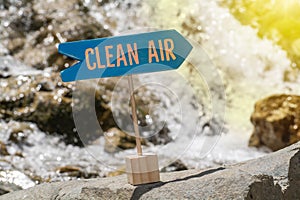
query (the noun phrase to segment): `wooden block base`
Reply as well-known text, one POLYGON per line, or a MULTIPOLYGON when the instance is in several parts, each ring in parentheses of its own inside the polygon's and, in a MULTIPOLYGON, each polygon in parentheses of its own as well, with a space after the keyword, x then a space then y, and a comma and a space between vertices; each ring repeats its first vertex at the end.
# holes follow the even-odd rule
POLYGON ((129 183, 133 185, 136 185, 149 183, 158 182, 160 181, 160 177, 158 164, 158 160, 157 155, 153 154, 147 154, 140 156, 136 155, 132 156, 127 156, 126 159, 126 170, 128 182, 129 183))

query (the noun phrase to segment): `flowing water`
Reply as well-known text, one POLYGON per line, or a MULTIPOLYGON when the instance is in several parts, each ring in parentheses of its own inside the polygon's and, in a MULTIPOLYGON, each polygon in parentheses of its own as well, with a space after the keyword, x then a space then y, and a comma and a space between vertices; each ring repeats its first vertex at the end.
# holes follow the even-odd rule
MULTIPOLYGON (((287 57, 286 52, 269 40, 258 38, 256 30, 248 26, 241 25, 230 13, 228 9, 220 6, 217 1, 196 0, 180 1, 163 0, 143 1, 129 0, 109 2, 100 7, 96 1, 85 0, 83 4, 89 8, 89 12, 93 17, 116 35, 129 30, 146 27, 151 27, 161 29, 176 29, 188 38, 200 44, 206 52, 205 56, 211 59, 224 84, 225 99, 221 99, 225 104, 225 119, 214 122, 210 122, 210 126, 204 127, 210 118, 203 117, 210 103, 209 98, 202 101, 195 109, 195 102, 198 96, 218 95, 218 88, 211 88, 205 87, 205 77, 197 79, 188 78, 188 66, 183 67, 181 76, 174 72, 154 76, 148 75, 141 76, 141 82, 145 84, 155 83, 152 89, 161 97, 165 107, 160 114, 160 118, 165 118, 174 141, 164 146, 160 145, 145 147, 145 151, 158 153, 161 167, 179 158, 190 168, 202 168, 239 162, 265 155, 269 150, 252 148, 247 146, 252 127, 249 120, 255 101, 270 94, 279 93, 297 93, 298 90, 295 83, 288 83, 283 81, 284 72, 290 65, 290 61, 287 57), (224 126, 221 136, 213 133, 213 123, 224 126), (187 80, 198 86, 198 90, 191 89, 192 86, 186 83, 187 80), (202 150, 205 145, 215 146, 211 151, 202 150), (188 87, 182 87, 185 83, 188 87)), ((124 151, 111 155, 93 145, 82 148, 64 144, 55 136, 49 136, 39 130, 35 124, 27 123, 30 127, 30 133, 27 140, 30 144, 22 147, 15 145, 10 147, 8 151, 13 154, 21 149, 24 155, 23 157, 10 157, 8 162, 1 162, 0 166, 3 170, 13 169, 25 172, 21 177, 17 171, 3 172, 0 176, 0 180, 6 179, 24 188, 34 186, 33 175, 52 181, 71 179, 57 173, 57 168, 63 166, 76 166, 88 173, 100 173, 100 177, 109 172, 124 166, 124 156, 130 154, 136 154, 134 149, 124 151)), ((15 126, 15 122, 1 122, 0 136, 2 141, 6 141, 11 129, 15 126)), ((104 144, 104 138, 100 138, 98 146, 104 144)), ((14 73, 20 73, 20 70, 9 69, 14 73)))

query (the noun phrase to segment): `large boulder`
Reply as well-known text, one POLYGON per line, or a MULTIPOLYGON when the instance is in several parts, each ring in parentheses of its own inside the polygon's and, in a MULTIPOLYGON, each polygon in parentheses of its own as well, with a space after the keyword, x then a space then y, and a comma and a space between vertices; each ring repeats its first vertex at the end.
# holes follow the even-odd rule
POLYGON ((58 74, 54 73, 52 74, 43 74, 26 76, 22 75, 18 76, 13 76, 6 79, 0 79, 0 90, 2 91, 0 95, 0 118, 7 120, 12 119, 20 121, 26 121, 35 122, 41 130, 51 133, 55 133, 64 134, 67 143, 78 143, 78 138, 74 137, 76 134, 74 130, 75 126, 72 117, 72 109, 71 105, 72 101, 72 97, 73 83, 62 83, 58 74))
POLYGON ((174 199, 252 199, 269 199, 274 200, 281 199, 294 200, 300 198, 299 190, 300 184, 299 174, 300 168, 299 164, 300 148, 300 142, 284 149, 270 154, 264 157, 229 166, 203 170, 187 170, 179 172, 165 173, 161 173, 161 182, 136 186, 128 185, 126 175, 123 175, 109 178, 95 179, 43 184, 26 190, 18 191, 1 196, 0 199, 39 199, 44 200, 57 199, 62 200, 66 199, 70 200, 75 199, 174 199))
MULTIPOLYGON (((57 133, 64 136, 64 140, 68 143, 73 144, 81 144, 80 139, 76 132, 76 128, 74 123, 72 105, 72 93, 74 89, 74 83, 66 83, 62 82, 58 73, 42 73, 44 74, 32 75, 26 75, 14 76, 4 79, 0 79, 0 90, 2 91, 0 95, 0 118, 7 120, 27 121, 36 123, 39 128, 44 131, 50 133, 57 133)), ((105 112, 111 112, 108 102, 104 97, 111 93, 113 80, 102 82, 102 86, 97 90, 101 95, 95 95, 96 110, 100 117, 105 112)), ((104 130, 116 125, 113 119, 109 115, 105 117, 101 117, 101 121, 105 121, 108 126, 103 126, 104 130)), ((89 106, 95 106, 95 105, 86 105, 89 106)), ((83 96, 85 95, 83 90, 83 96)))
MULTIPOLYGON (((75 105, 75 110, 88 110, 88 112, 96 112, 97 119, 102 129, 95 132, 85 133, 85 144, 100 137, 104 131, 114 127, 118 127, 118 123, 114 119, 127 119, 129 120, 120 122, 132 128, 132 123, 129 116, 129 103, 126 94, 128 94, 127 80, 120 80, 116 78, 103 79, 98 84, 94 85, 84 84, 75 97, 73 95, 75 87, 75 83, 66 83, 62 82, 59 73, 55 72, 49 73, 45 72, 41 74, 31 75, 25 75, 11 76, 4 79, 0 79, 0 119, 10 120, 25 121, 36 123, 41 130, 50 133, 57 133, 64 136, 64 140, 69 144, 73 144, 82 145, 82 139, 78 135, 73 116, 74 110, 73 108, 74 102, 80 102, 75 105), (123 81, 116 95, 118 95, 118 104, 114 107, 117 111, 118 115, 114 116, 112 110, 111 100, 115 86, 118 81, 123 81), (88 100, 94 98, 94 105, 88 100), (94 91, 94 96, 91 97, 91 91, 94 91)), ((153 101, 159 101, 150 91, 152 95, 148 97, 143 93, 147 91, 144 87, 143 91, 136 92, 135 94, 139 110, 143 110, 143 112, 139 112, 139 121, 147 125, 146 118, 153 101)), ((148 141, 158 143, 157 141, 171 141, 164 138, 168 138, 166 128, 164 128, 161 134, 158 134, 155 141, 151 136, 148 141)), ((91 113, 84 119, 88 122, 93 120, 94 113, 91 113)), ((154 129, 157 122, 153 120, 152 124, 147 124, 154 129)), ((89 123, 84 124, 80 124, 88 127, 89 123)), ((134 139, 130 139, 132 144, 134 139)))
POLYGON ((294 95, 290 95, 283 94, 279 95, 274 95, 263 99, 259 101, 255 104, 255 108, 253 114, 252 112, 251 121, 254 126, 254 130, 248 145, 257 147, 262 146, 266 146, 272 150, 275 151, 285 147, 298 141, 300 141, 300 96, 294 95))
POLYGON ((0 21, 3 21, 2 36, 1 42, 6 46, 10 54, 26 63, 26 64, 39 69, 43 69, 47 67, 53 67, 57 69, 62 69, 71 65, 71 64, 75 62, 57 53, 57 45, 62 42, 66 42, 71 41, 111 36, 111 32, 103 28, 103 26, 87 13, 88 11, 81 0, 73 0, 63 1, 65 0, 51 1, 28 0, 24 1, 8 2, 2 11, 4 14, 0 16, 0 21))

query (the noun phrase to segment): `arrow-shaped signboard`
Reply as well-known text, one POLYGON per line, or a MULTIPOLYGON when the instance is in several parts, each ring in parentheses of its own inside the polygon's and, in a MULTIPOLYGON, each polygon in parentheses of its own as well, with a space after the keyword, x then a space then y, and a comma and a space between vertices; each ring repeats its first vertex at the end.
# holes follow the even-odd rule
POLYGON ((59 53, 80 61, 78 63, 62 71, 61 76, 63 81, 67 82, 79 80, 99 78, 110 77, 134 74, 145 73, 177 69, 183 62, 190 52, 192 48, 191 44, 175 30, 166 30, 162 31, 112 37, 70 42, 60 44, 58 49, 59 53))
POLYGON ((160 31, 122 36, 104 38, 71 42, 63 43, 59 45, 59 53, 80 61, 78 63, 68 68, 61 72, 62 80, 65 82, 88 79, 110 77, 128 75, 129 87, 131 100, 133 124, 136 137, 136 144, 138 156, 130 157, 126 157, 126 169, 129 183, 134 185, 160 181, 157 155, 143 155, 141 145, 135 101, 133 93, 134 89, 133 87, 132 74, 146 73, 176 69, 180 66, 189 54, 192 49, 191 44, 175 30, 160 31))

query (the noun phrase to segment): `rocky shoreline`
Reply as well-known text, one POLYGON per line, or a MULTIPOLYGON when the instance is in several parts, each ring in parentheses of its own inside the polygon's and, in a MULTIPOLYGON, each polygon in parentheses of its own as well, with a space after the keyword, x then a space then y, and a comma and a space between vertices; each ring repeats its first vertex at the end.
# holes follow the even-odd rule
POLYGON ((46 200, 55 199, 63 200, 80 199, 160 199, 245 199, 269 199, 271 200, 284 199, 296 200, 300 195, 300 142, 286 148, 257 159, 251 160, 241 163, 202 170, 187 170, 179 172, 161 173, 161 182, 136 186, 128 185, 126 175, 100 179, 80 180, 66 182, 50 183, 42 184, 29 189, 10 193, 2 196, 0 198, 4 200, 9 199, 19 200, 34 199, 46 200))

